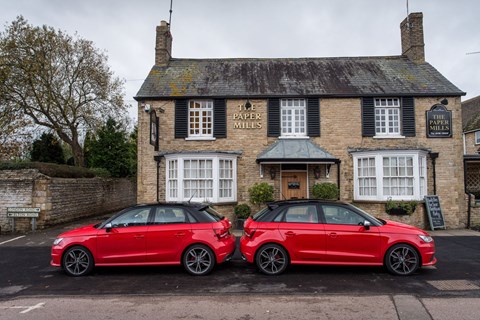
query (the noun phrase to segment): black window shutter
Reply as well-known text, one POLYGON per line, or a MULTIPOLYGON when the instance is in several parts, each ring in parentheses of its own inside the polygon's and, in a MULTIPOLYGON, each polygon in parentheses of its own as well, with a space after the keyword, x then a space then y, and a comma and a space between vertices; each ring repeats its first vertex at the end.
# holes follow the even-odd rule
POLYGON ((317 98, 309 98, 307 101, 307 132, 308 136, 313 137, 319 137, 320 135, 320 110, 319 99, 317 98))
POLYGON ((213 133, 214 137, 219 138, 225 138, 227 137, 226 130, 226 103, 225 99, 215 99, 213 102, 213 116, 214 120, 213 133))
POLYGON ((371 97, 366 97, 362 98, 362 136, 365 137, 371 137, 375 136, 375 118, 374 103, 374 99, 371 97))
POLYGON ((278 99, 269 99, 268 102, 268 109, 267 113, 268 117, 268 125, 267 136, 272 137, 276 137, 280 136, 280 100, 278 99))
POLYGON ((403 136, 408 137, 413 137, 416 135, 415 120, 415 115, 414 98, 412 97, 405 97, 403 98, 402 99, 402 132, 403 136))
POLYGON ((188 136, 188 100, 184 99, 179 99, 175 101, 175 138, 187 138, 188 136))

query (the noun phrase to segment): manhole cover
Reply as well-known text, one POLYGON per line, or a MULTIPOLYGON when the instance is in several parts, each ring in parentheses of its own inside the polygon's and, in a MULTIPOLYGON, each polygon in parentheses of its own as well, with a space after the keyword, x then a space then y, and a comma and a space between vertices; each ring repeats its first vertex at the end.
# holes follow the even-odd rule
POLYGON ((443 291, 457 291, 476 290, 480 290, 479 286, 467 280, 440 280, 438 281, 427 281, 427 284, 428 283, 437 289, 443 291))

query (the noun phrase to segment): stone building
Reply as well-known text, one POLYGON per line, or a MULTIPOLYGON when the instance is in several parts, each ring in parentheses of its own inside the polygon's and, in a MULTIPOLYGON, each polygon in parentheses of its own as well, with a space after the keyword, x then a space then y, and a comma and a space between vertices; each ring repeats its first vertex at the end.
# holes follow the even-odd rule
POLYGON ((464 146, 464 152, 465 184, 466 192, 473 194, 478 202, 480 199, 480 96, 468 100, 463 102, 462 103, 463 132, 464 146))
MULTIPOLYGON (((351 202, 381 217, 386 217, 385 204, 388 199, 422 201, 424 196, 436 193, 440 199, 447 227, 454 228, 465 226, 465 208, 460 97, 465 94, 425 61, 422 13, 413 13, 401 23, 402 54, 397 56, 325 58, 239 59, 181 59, 172 57, 172 36, 167 23, 162 21, 156 31, 155 64, 135 97, 138 102, 138 202, 167 201, 207 201, 213 203, 219 211, 231 217, 235 204, 249 202, 248 188, 258 182, 266 182, 274 187, 276 199, 309 198, 314 183, 330 182, 339 186, 341 200, 351 202)), ((423 227, 427 225, 424 210, 421 204, 412 216, 393 218, 423 227)))

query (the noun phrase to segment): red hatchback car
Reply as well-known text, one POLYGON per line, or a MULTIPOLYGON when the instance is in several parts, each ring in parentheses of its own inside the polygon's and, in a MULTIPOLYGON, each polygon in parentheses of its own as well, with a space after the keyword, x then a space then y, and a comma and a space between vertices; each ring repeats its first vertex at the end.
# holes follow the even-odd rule
POLYGON ((434 241, 428 233, 415 227, 391 221, 377 219, 358 208, 347 203, 317 200, 285 201, 271 203, 244 223, 244 234, 240 241, 240 250, 244 259, 251 263, 255 263, 261 272, 271 276, 283 273, 289 264, 385 266, 390 273, 404 276, 412 274, 421 266, 433 266, 436 262, 434 241))
POLYGON ((51 254, 52 258, 51 265, 62 267, 67 274, 73 276, 82 276, 91 272, 94 266, 136 266, 159 265, 183 265, 187 272, 193 275, 206 275, 212 270, 216 263, 220 263, 230 260, 235 250, 235 238, 231 233, 231 222, 206 205, 198 204, 152 204, 150 205, 140 205, 126 209, 102 223, 83 227, 59 235, 54 242, 51 254))

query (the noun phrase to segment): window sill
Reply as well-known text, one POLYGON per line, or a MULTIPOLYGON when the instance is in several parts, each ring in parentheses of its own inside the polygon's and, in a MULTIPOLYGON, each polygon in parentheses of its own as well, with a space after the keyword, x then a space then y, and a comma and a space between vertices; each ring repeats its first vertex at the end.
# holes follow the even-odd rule
POLYGON ((184 139, 187 141, 214 141, 217 139, 214 137, 188 137, 184 139))
POLYGON ((377 135, 372 137, 375 139, 403 139, 407 138, 405 136, 397 135, 377 135))
POLYGON ((310 139, 310 137, 308 136, 279 136, 279 139, 310 139))

